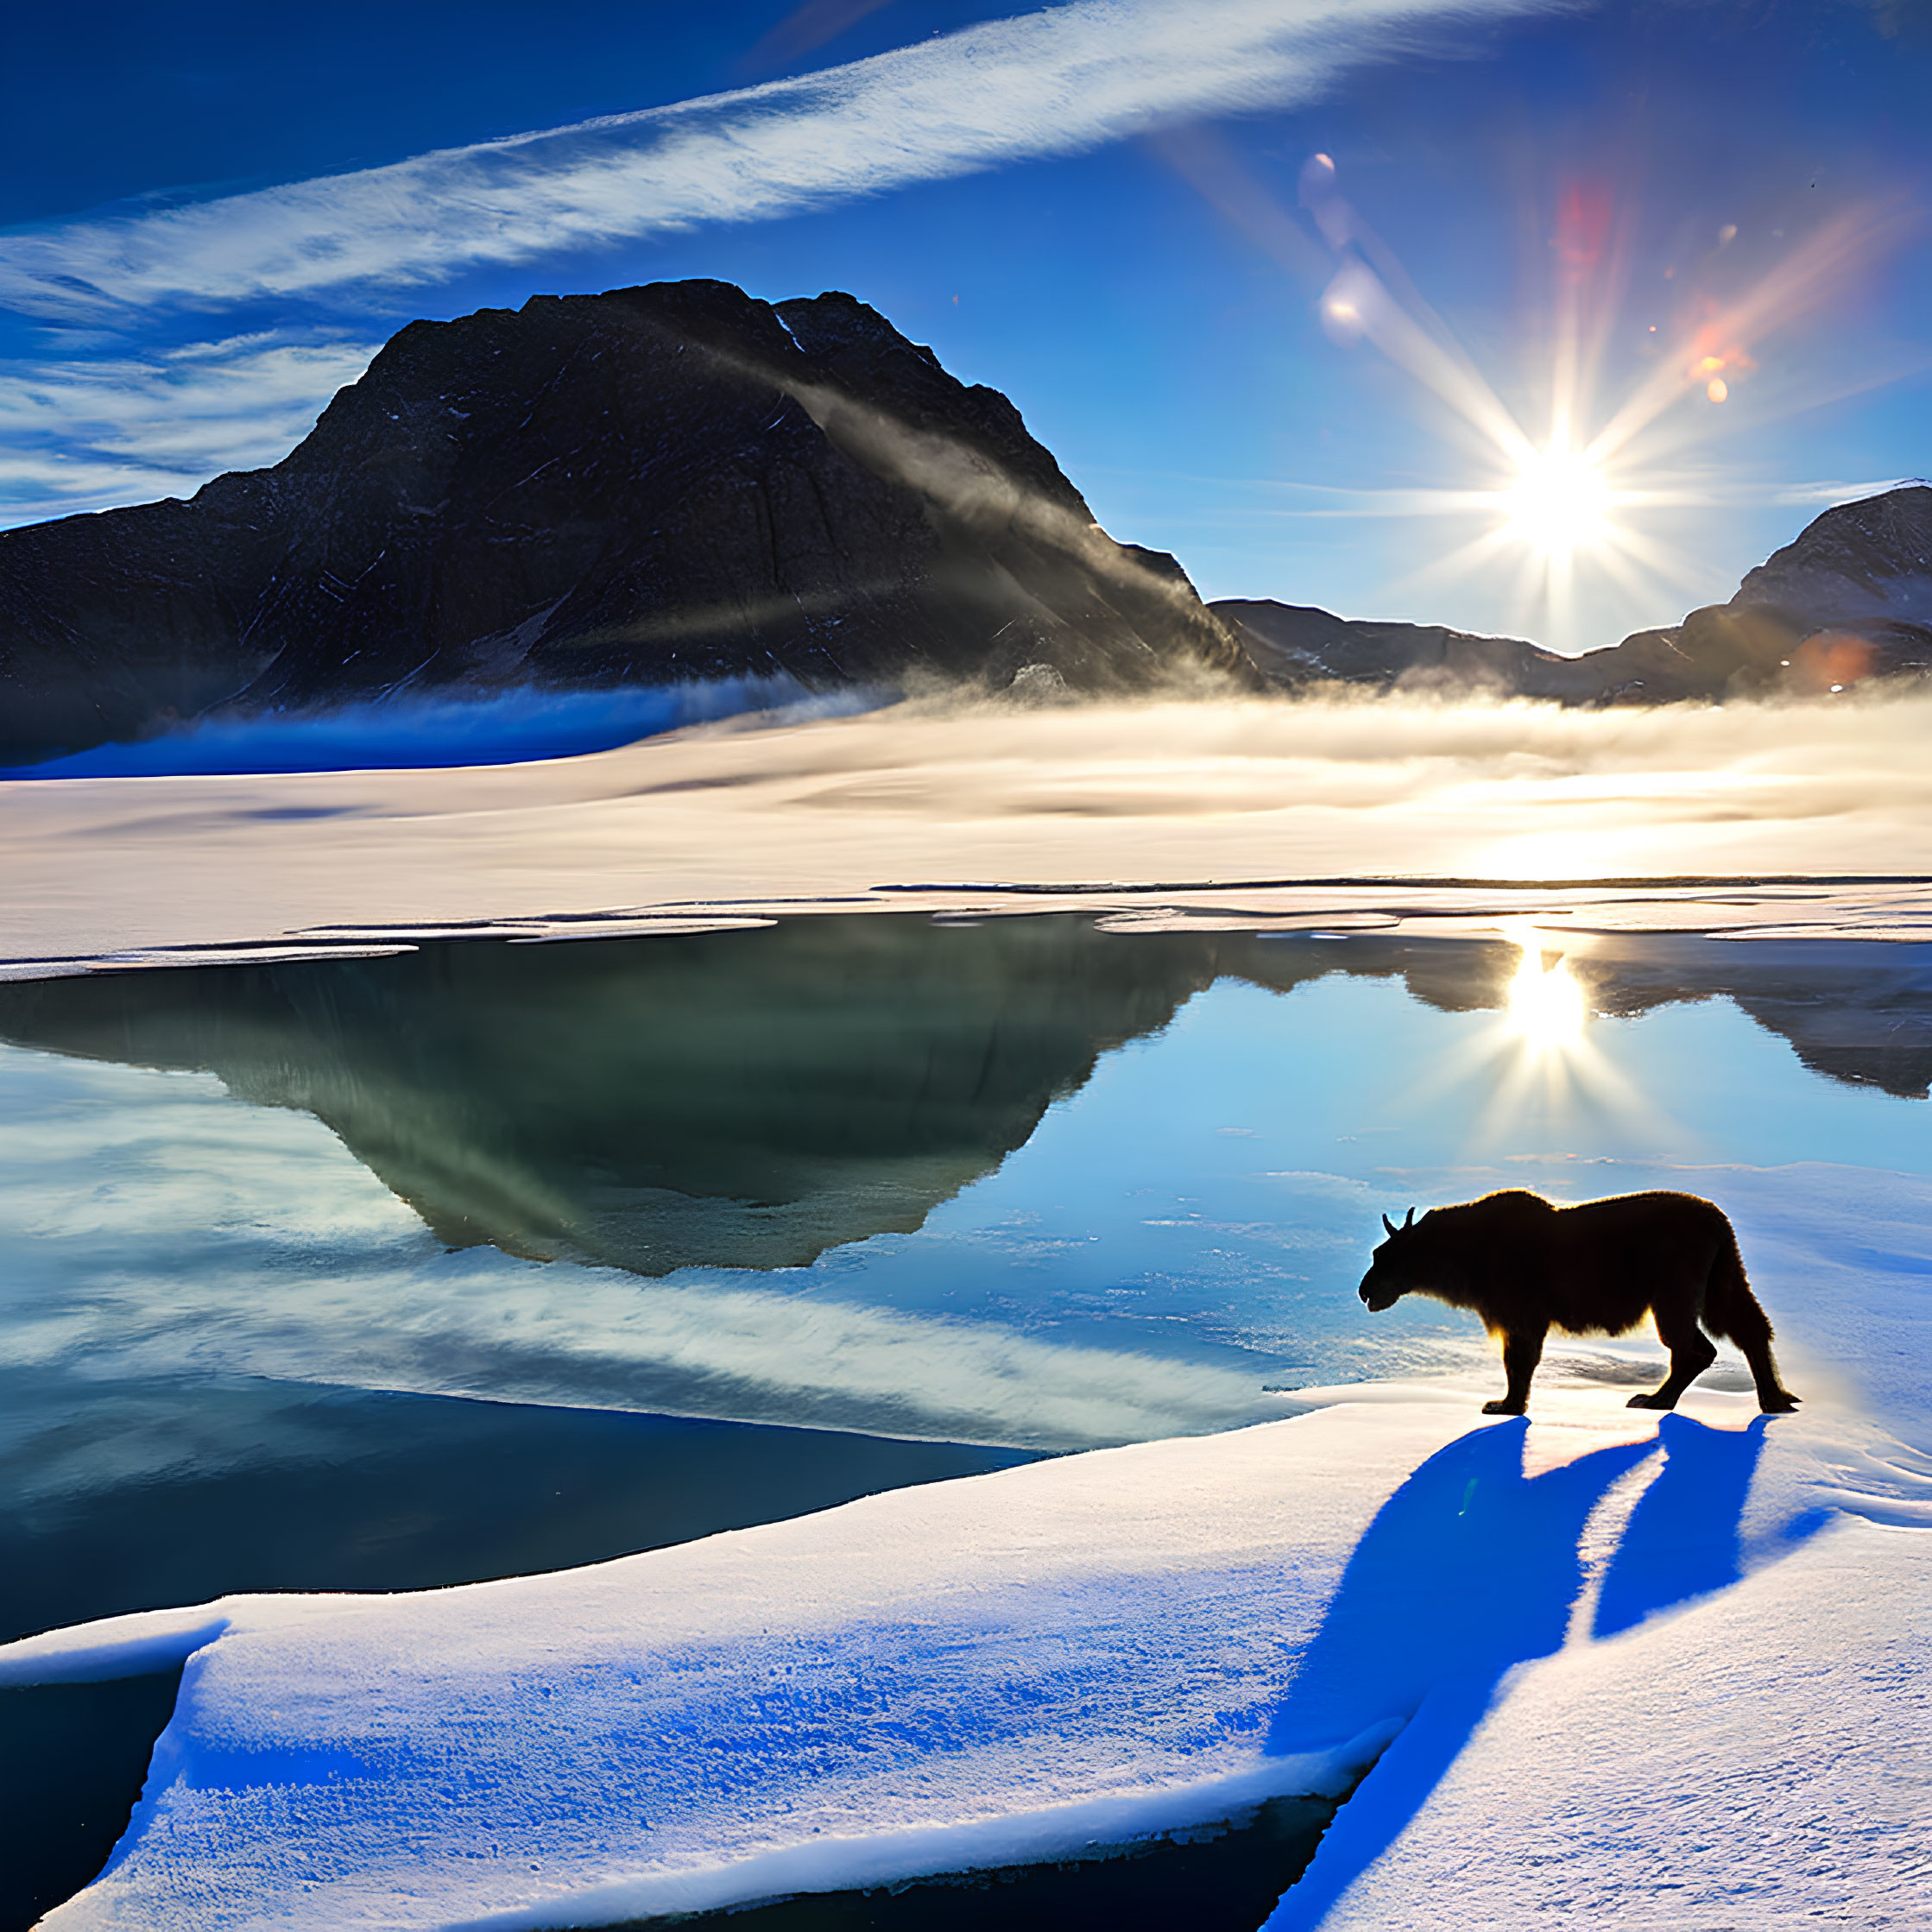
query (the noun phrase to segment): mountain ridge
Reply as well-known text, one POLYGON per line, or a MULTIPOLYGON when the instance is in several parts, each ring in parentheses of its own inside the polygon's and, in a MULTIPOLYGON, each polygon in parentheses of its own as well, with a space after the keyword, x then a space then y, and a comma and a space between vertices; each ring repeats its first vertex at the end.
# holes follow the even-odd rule
POLYGON ((1617 644, 1568 659, 1522 639, 1479 636, 1439 626, 1342 619, 1323 610, 1265 600, 1220 599, 1209 607, 1236 627, 1250 654, 1275 684, 1294 691, 1328 682, 1443 692, 1475 692, 1589 704, 1661 704, 1690 699, 1832 694, 1873 679, 1923 680, 1932 676, 1932 488, 1915 483, 1827 509, 1773 556, 1748 572, 1728 603, 1698 608, 1676 625, 1638 631, 1617 644))
POLYGON ((419 690, 576 687, 787 673, 814 690, 919 674, 1000 685, 1036 663, 1076 690, 1132 690, 1196 676, 1257 689, 1263 681, 1171 557, 1114 542, 1004 395, 962 384, 872 309, 839 292, 771 306, 721 281, 692 281, 559 298, 403 328, 280 464, 216 478, 193 496, 0 532, 0 764, 134 736, 211 707, 296 708, 419 690))

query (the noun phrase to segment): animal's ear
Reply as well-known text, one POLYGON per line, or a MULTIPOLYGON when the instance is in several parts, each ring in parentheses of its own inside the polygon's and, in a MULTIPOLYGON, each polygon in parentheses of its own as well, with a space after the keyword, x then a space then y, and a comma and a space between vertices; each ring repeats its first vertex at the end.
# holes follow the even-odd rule
MULTIPOLYGON (((1415 1218, 1415 1209, 1412 1205, 1408 1210, 1406 1217, 1403 1226, 1405 1231, 1413 1225, 1415 1218)), ((1391 1233, 1397 1231, 1392 1228, 1391 1233)))
POLYGON ((1395 1225, 1385 1212, 1381 1217, 1383 1225, 1387 1234, 1392 1238, 1398 1231, 1395 1225))

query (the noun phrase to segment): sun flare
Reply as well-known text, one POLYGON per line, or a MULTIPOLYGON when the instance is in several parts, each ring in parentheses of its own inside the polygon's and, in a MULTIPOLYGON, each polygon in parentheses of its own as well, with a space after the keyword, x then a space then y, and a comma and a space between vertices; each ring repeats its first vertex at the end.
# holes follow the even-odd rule
POLYGON ((1525 459, 1516 481, 1505 493, 1504 506, 1510 534, 1546 555, 1566 554, 1596 545, 1606 534, 1612 494, 1601 468, 1587 455, 1558 441, 1525 459))

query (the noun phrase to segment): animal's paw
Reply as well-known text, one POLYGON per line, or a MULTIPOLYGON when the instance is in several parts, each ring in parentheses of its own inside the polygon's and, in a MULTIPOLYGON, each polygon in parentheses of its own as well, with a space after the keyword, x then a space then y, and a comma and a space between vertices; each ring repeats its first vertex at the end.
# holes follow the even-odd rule
POLYGON ((1481 1412, 1487 1415, 1518 1415, 1525 1412, 1526 1404, 1513 1402, 1506 1398, 1489 1400, 1483 1405, 1481 1412))
POLYGON ((1664 1398, 1658 1392, 1638 1394, 1629 1398, 1626 1406, 1633 1409, 1669 1411, 1674 1409, 1675 1402, 1664 1398))
POLYGON ((1765 1414, 1793 1412, 1799 1405, 1800 1398, 1788 1391, 1780 1390, 1770 1397, 1760 1398, 1760 1409, 1765 1414))

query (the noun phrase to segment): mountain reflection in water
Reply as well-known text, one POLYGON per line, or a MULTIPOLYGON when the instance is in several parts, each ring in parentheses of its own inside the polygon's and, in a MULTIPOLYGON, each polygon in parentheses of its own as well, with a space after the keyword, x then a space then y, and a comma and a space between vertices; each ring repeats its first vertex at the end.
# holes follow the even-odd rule
POLYGON ((1103 1051, 1161 1026, 1205 980, 1197 944, 1124 945, 1064 919, 950 931, 905 919, 811 919, 757 931, 533 947, 445 943, 400 957, 165 971, 0 988, 0 1034, 16 1043, 155 1067, 213 1070, 238 1098, 313 1112, 451 1247, 489 1242, 520 1256, 571 1254, 657 1276, 696 1263, 763 1268, 806 1264, 830 1246, 919 1226, 931 1209, 1025 1142, 1053 1099, 1083 1084, 1103 1051))
MULTIPOLYGON (((127 972, 0 985, 0 1039, 25 1046, 148 1067, 212 1070, 240 1100, 312 1112, 452 1248, 489 1243, 520 1257, 574 1256, 655 1276, 694 1265, 767 1268, 807 1264, 829 1247, 920 1226, 932 1209, 1026 1143, 1051 1103, 1084 1085, 1104 1051, 1164 1027, 1189 997, 1224 976, 1283 992, 1330 974, 1401 978, 1415 999, 1449 1013, 1503 1007, 1519 955, 1509 943, 1175 931, 1115 936, 1072 915, 938 926, 912 915, 803 919, 761 930, 522 947, 493 941, 436 943, 400 957, 127 972)), ((1686 938, 1594 938, 1578 969, 1594 1008, 1622 1017, 1726 994, 1829 1078, 1923 1097, 1932 1073, 1932 957, 1916 945, 1725 944, 1686 938)))

